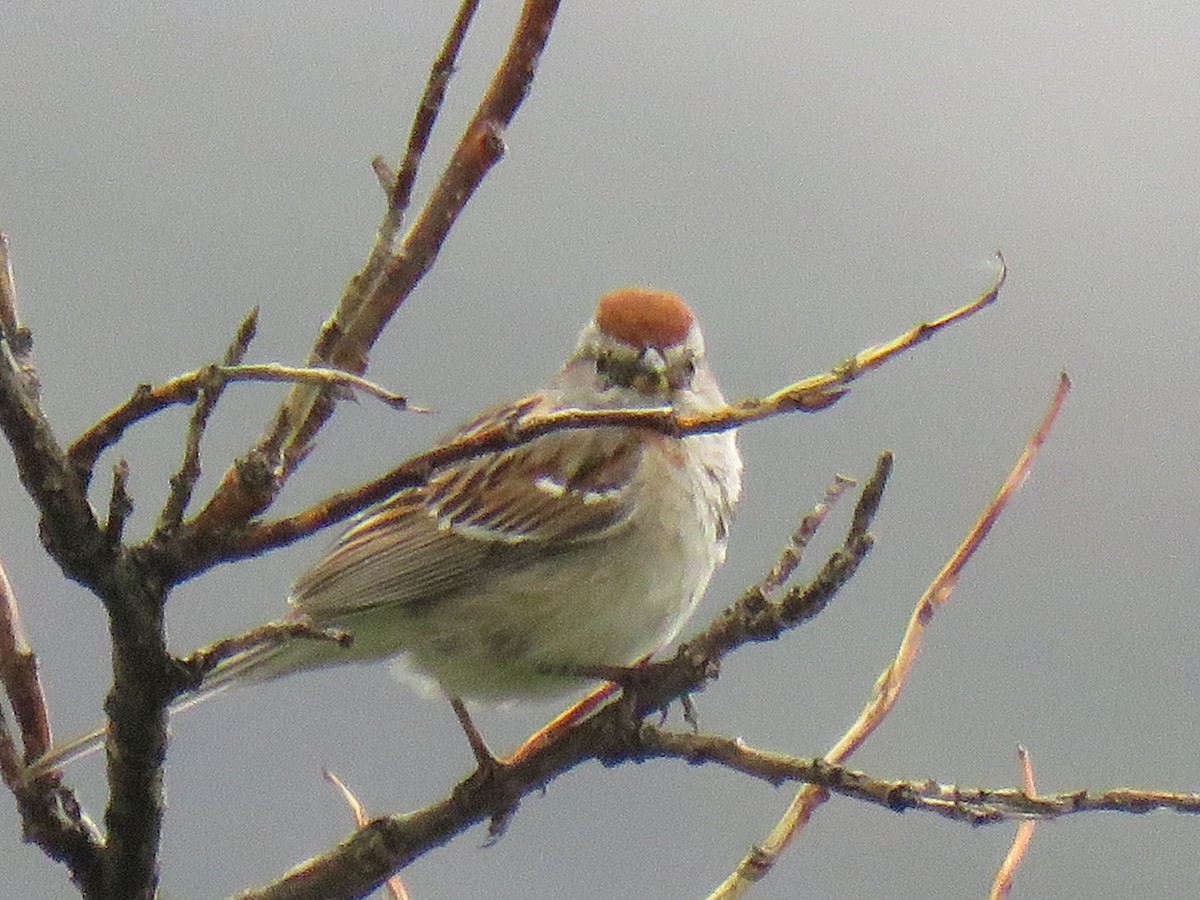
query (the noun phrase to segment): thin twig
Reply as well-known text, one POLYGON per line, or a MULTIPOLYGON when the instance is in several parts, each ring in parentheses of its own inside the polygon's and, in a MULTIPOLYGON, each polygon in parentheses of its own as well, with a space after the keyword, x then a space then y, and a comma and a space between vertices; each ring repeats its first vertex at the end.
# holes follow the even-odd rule
POLYGON ((1075 791, 1040 796, 1027 779, 1022 789, 963 788, 958 785, 927 781, 885 780, 829 762, 826 758, 806 759, 749 747, 740 739, 663 730, 643 724, 640 735, 647 757, 678 758, 693 765, 716 764, 774 785, 799 781, 830 792, 899 812, 912 811, 926 812, 973 826, 1017 821, 1030 828, 1038 821, 1089 812, 1110 811, 1141 814, 1163 809, 1183 814, 1200 815, 1200 793, 1151 791, 1125 788, 1101 792, 1075 791))
POLYGON ((428 409, 408 405, 407 398, 360 377, 336 369, 295 367, 272 364, 250 364, 229 366, 211 365, 177 377, 157 386, 141 385, 125 403, 109 412, 75 440, 68 450, 73 466, 83 475, 89 475, 100 454, 119 440, 130 426, 171 406, 192 403, 204 392, 221 390, 228 382, 285 382, 314 384, 329 388, 356 390, 380 400, 394 409, 425 413, 428 409))
POLYGON ((44 695, 38 674, 36 658, 25 641, 15 594, 4 566, 0 563, 0 680, 13 708, 27 758, 43 754, 51 745, 52 741, 48 714, 44 695))
MULTIPOLYGON (((1036 823, 1033 819, 1021 822, 1017 827, 1012 845, 995 877, 989 896, 991 900, 1001 900, 1009 896, 1015 874, 1023 861, 1031 842, 1036 823)), ((1032 763, 1027 750, 1022 745, 1018 750, 1018 758, 1022 773, 1023 791, 1028 798, 1037 798, 1037 792, 1032 763)))
POLYGON ((115 546, 119 545, 122 539, 125 524, 134 507, 132 499, 128 492, 128 481, 130 474, 130 468, 126 459, 121 459, 114 465, 107 519, 104 526, 104 532, 108 540, 115 546))
POLYGON ((764 597, 770 597, 780 589, 791 577, 802 560, 804 551, 831 510, 846 489, 856 484, 853 479, 837 475, 831 485, 827 488, 823 498, 812 510, 803 517, 798 527, 781 553, 777 563, 758 586, 764 597))
MULTIPOLYGON (((335 774, 328 770, 323 770, 323 777, 337 789, 349 807, 356 827, 360 829, 366 827, 370 819, 361 802, 345 783, 335 774)), ((409 900, 409 895, 405 886, 399 875, 394 875, 385 881, 385 886, 393 900, 409 900)))
MULTIPOLYGON (((162 510, 155 532, 158 539, 176 530, 181 522, 195 485, 200 476, 200 445, 209 420, 229 381, 225 380, 201 388, 189 422, 183 457, 179 468, 170 479, 171 488, 162 510)), ((241 364, 257 329, 259 311, 256 306, 242 321, 222 360, 222 369, 226 371, 241 364)))
MULTIPOLYGON (((353 286, 371 286, 376 284, 395 253, 396 239, 411 201, 412 191, 430 136, 435 125, 466 34, 479 4, 477 0, 462 0, 438 56, 432 64, 423 94, 414 115, 404 153, 395 170, 379 157, 372 160, 372 167, 388 199, 387 207, 379 226, 374 244, 362 268, 352 281, 353 286)), ((370 288, 347 290, 334 315, 323 327, 309 361, 316 363, 330 359, 330 353, 339 340, 345 323, 351 321, 370 294, 370 288)))
POLYGON ((348 648, 353 641, 351 633, 339 630, 319 628, 304 620, 298 619, 267 623, 237 636, 219 641, 205 648, 196 651, 181 659, 180 663, 195 676, 197 683, 224 661, 238 654, 263 646, 275 645, 294 639, 329 641, 348 648))
MULTIPOLYGON (((432 65, 425 89, 411 127, 407 145, 388 193, 389 198, 388 213, 381 228, 380 243, 390 249, 396 233, 402 225, 404 215, 411 201, 412 190, 431 134, 441 108, 450 79, 455 70, 457 58, 473 17, 479 5, 479 0, 463 0, 439 55, 432 65)), ((381 263, 385 257, 380 253, 381 263)))
MULTIPOLYGON (((854 723, 824 757, 827 762, 842 764, 873 733, 894 706, 916 660, 924 634, 937 608, 948 600, 963 568, 980 545, 1029 473, 1033 463, 1048 437, 1070 389, 1069 379, 1063 373, 1047 412, 995 497, 986 507, 970 531, 919 600, 912 614, 894 659, 876 681, 872 697, 854 723)), ((726 880, 710 896, 709 900, 725 900, 742 896, 769 872, 795 836, 801 831, 817 807, 828 798, 828 792, 821 787, 809 785, 799 791, 786 812, 765 841, 744 858, 726 880)))

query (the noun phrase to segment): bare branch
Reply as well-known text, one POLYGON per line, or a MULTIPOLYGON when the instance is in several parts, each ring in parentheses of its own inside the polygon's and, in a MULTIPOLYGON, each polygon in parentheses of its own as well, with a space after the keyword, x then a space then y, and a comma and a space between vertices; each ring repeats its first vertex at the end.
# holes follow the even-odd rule
MULTIPOLYGON (((178 529, 196 482, 200 476, 200 444, 209 420, 228 382, 227 379, 201 388, 189 422, 183 458, 179 468, 171 479, 171 490, 161 512, 156 532, 159 538, 178 529)), ((257 330, 258 312, 257 306, 243 320, 223 359, 222 368, 226 371, 241 364, 257 330)))
MULTIPOLYGON (((389 200, 388 213, 380 230, 378 245, 390 251, 411 199, 412 190, 431 134, 436 121, 466 33, 479 4, 479 0, 463 0, 439 55, 432 65, 429 77, 411 128, 407 146, 388 192, 389 200)), ((381 265, 387 256, 382 252, 377 256, 381 265)))
MULTIPOLYGON (((1027 476, 1038 453, 1048 437, 1070 389, 1070 382, 1063 373, 1047 412, 995 497, 987 506, 962 542, 917 603, 893 661, 876 680, 872 697, 857 719, 824 758, 830 763, 841 764, 873 733, 894 706, 918 655, 923 636, 937 608, 948 600, 963 568, 980 545, 1027 476)), ((811 817, 816 807, 828 799, 828 792, 819 786, 809 785, 799 791, 786 812, 766 840, 743 859, 731 875, 710 896, 710 900, 721 900, 744 896, 752 884, 762 879, 811 817)))
POLYGON ((16 799, 27 840, 37 843, 50 858, 63 862, 86 897, 98 897, 101 884, 101 842, 91 823, 82 812, 72 791, 62 786, 57 776, 30 781, 26 779, 24 761, 44 753, 51 745, 51 735, 46 702, 38 674, 36 658, 26 643, 21 626, 16 596, 4 567, 0 564, 0 681, 13 711, 24 751, 19 750, 0 705, 0 776, 16 799))
POLYGON ((846 796, 899 812, 911 810, 931 813, 972 826, 1020 821, 1022 829, 1037 822, 1085 812, 1114 811, 1142 814, 1160 809, 1187 814, 1200 814, 1200 794, 1121 789, 1103 792, 1076 791, 1039 796, 1027 781, 1023 789, 962 788, 957 785, 927 782, 884 780, 834 764, 824 758, 806 759, 751 748, 739 740, 718 736, 664 731, 645 724, 640 733, 648 757, 676 757, 695 765, 715 763, 775 785, 798 780, 834 794, 846 796))
POLYGON ((278 644, 293 639, 329 641, 348 648, 354 639, 350 633, 334 629, 321 629, 301 619, 268 623, 237 636, 223 640, 195 652, 180 660, 181 665, 189 671, 197 685, 223 661, 238 654, 263 646, 278 644))
MULTIPOLYGON (((991 900, 1002 900, 1009 895, 1015 873, 1023 861, 1031 842, 1036 822, 1032 820, 1025 820, 1018 825, 1012 845, 995 878, 989 896, 991 900)), ((1037 792, 1032 765, 1027 749, 1018 747, 1018 757, 1022 772, 1023 792, 1029 798, 1036 798, 1037 792)))
POLYGON ((425 413, 427 408, 410 406, 405 397, 358 376, 335 369, 292 367, 275 364, 250 364, 246 365, 211 365, 177 377, 157 386, 143 385, 138 387, 128 401, 112 410, 76 439, 68 451, 72 463, 81 474, 89 475, 101 453, 120 439, 128 428, 140 421, 172 406, 193 403, 206 392, 221 391, 228 382, 285 382, 312 384, 332 389, 357 390, 377 398, 394 409, 425 413))
MULTIPOLYGON (((405 167, 411 160, 414 177, 416 155, 404 157, 376 244, 359 272, 350 280, 334 315, 323 327, 308 361, 356 373, 366 371, 369 352, 389 320, 434 263, 448 233, 485 176, 504 153, 503 134, 526 97, 555 18, 560 0, 526 0, 507 50, 485 94, 421 212, 397 246, 391 246, 398 217, 396 200, 406 191, 401 180, 410 177, 405 167)), ((308 449, 313 437, 332 413, 334 399, 328 392, 299 387, 293 389, 251 457, 268 454, 273 468, 277 449, 282 455, 277 476, 245 484, 238 464, 227 471, 213 498, 192 523, 199 532, 241 524, 265 509, 308 449)), ((437 112, 446 72, 450 71, 475 5, 464 1, 431 74, 430 85, 412 127, 408 149, 418 155, 437 112)))
POLYGON ((764 597, 769 597, 776 593, 791 577, 802 560, 804 551, 837 501, 847 489, 856 483, 853 479, 838 475, 826 490, 823 500, 803 517, 798 527, 781 553, 777 563, 757 587, 764 597))

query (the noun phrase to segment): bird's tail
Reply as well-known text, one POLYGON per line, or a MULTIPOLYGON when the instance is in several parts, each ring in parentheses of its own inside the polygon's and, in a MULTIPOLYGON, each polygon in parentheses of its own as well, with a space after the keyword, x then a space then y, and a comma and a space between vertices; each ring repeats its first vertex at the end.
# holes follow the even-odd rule
MULTIPOLYGON (((280 665, 295 645, 312 642, 285 642, 276 641, 253 646, 232 655, 218 663, 198 687, 182 694, 169 705, 169 713, 173 714, 189 708, 239 683, 253 683, 268 680, 292 669, 294 665, 280 665)), ((28 781, 61 768, 101 749, 105 745, 106 729, 102 726, 67 742, 52 746, 46 753, 34 760, 26 768, 24 778, 28 781)))

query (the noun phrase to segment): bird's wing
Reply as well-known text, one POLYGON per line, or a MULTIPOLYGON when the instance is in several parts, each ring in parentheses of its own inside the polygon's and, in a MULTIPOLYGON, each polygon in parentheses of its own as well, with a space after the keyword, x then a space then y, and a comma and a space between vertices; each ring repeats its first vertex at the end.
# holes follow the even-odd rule
MULTIPOLYGON (((319 622, 377 606, 416 603, 451 593, 544 554, 569 550, 621 528, 628 520, 636 487, 635 476, 645 442, 639 433, 612 427, 550 433, 519 447, 466 460, 437 472, 424 487, 403 491, 368 513, 342 536, 328 556, 301 577, 293 589, 293 607, 319 622)), ((530 411, 530 406, 488 413, 459 432, 468 435, 501 425, 530 411)))

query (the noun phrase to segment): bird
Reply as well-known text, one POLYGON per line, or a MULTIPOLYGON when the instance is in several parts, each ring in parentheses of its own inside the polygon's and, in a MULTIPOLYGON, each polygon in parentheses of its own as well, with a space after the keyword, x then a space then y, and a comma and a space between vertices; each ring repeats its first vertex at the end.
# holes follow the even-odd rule
MULTIPOLYGON (((555 697, 583 689, 599 670, 630 666, 670 643, 694 611, 725 554, 730 524, 741 493, 742 463, 735 430, 677 436, 634 426, 605 425, 547 432, 526 443, 445 465, 421 485, 401 491, 358 516, 325 556, 295 581, 284 620, 349 633, 350 643, 294 638, 250 647, 223 660, 171 706, 176 712, 233 686, 264 682, 300 671, 349 663, 401 659, 405 667, 449 697, 463 720, 466 701, 491 703, 555 697)), ((690 307, 676 294, 642 286, 606 292, 563 365, 540 390, 484 413, 452 434, 448 440, 566 410, 668 409, 682 416, 718 411, 726 402, 708 364, 701 329, 690 307)), ((102 729, 51 751, 34 765, 40 771, 56 768, 103 745, 102 729)))

